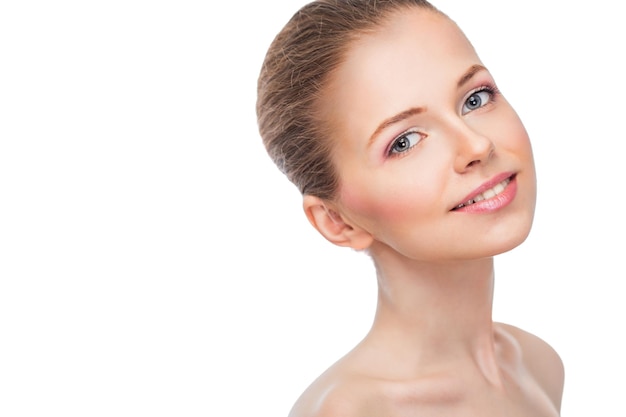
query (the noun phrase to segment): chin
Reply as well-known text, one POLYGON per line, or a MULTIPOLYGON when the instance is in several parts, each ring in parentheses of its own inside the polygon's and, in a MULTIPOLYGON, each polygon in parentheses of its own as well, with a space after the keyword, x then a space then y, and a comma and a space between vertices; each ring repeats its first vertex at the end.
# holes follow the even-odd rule
POLYGON ((525 241, 529 235, 532 227, 532 215, 527 218, 522 220, 518 218, 514 225, 509 224, 505 227, 493 228, 490 232, 483 235, 483 239, 476 241, 472 248, 467 251, 465 259, 479 259, 485 257, 493 257, 510 251, 521 245, 525 241))
POLYGON ((532 226, 532 218, 531 220, 522 224, 518 224, 518 229, 510 232, 499 239, 497 243, 493 248, 493 253, 489 256, 493 256, 508 252, 514 249, 522 244, 526 240, 530 233, 532 226))

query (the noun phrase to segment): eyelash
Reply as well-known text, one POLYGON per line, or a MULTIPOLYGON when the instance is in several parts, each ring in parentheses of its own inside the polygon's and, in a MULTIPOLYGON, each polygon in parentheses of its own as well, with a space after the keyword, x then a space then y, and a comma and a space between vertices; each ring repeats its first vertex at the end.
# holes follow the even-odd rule
MULTIPOLYGON (((461 112, 463 111, 463 108, 471 97, 477 94, 482 92, 486 92, 489 94, 490 98, 489 102, 484 105, 479 107, 480 108, 492 103, 494 99, 496 99, 500 94, 500 92, 496 85, 490 84, 486 84, 477 88, 468 94, 462 105, 461 112)), ((467 113, 473 111, 475 110, 471 110, 467 113)))
POLYGON ((404 132, 395 138, 391 143, 388 148, 386 153, 388 157, 402 157, 406 155, 414 148, 424 139, 426 138, 426 135, 422 133, 418 130, 413 128, 404 132), (402 139, 405 138, 412 134, 416 134, 421 136, 417 143, 416 143, 403 152, 394 152, 393 150, 394 146, 402 139))

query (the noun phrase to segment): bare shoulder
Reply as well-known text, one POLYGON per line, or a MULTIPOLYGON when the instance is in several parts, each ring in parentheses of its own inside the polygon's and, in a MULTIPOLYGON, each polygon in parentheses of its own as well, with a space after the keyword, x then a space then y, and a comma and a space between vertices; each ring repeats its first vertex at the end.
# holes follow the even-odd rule
POLYGON ((298 399, 290 412, 289 417, 368 417, 372 411, 368 406, 368 389, 367 384, 355 377, 334 372, 331 368, 310 385, 298 399))
POLYGON ((564 381, 564 365, 558 353, 546 342, 537 336, 511 325, 499 323, 497 325, 499 329, 507 333, 515 339, 521 348, 524 363, 533 376, 560 410, 564 381))

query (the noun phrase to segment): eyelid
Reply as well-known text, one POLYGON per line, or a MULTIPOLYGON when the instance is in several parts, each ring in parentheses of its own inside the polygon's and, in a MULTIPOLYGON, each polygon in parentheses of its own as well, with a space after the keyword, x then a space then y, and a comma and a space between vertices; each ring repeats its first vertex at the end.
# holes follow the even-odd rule
POLYGON ((500 96, 500 92, 497 86, 493 83, 484 83, 479 86, 473 89, 464 96, 461 102, 460 113, 463 114, 463 108, 467 100, 473 95, 477 93, 485 91, 490 94, 490 101, 486 105, 490 105, 499 94, 500 96))
POLYGON ((422 129, 416 127, 412 127, 408 129, 397 135, 391 140, 386 149, 385 154, 388 157, 399 157, 404 156, 410 152, 414 148, 424 139, 429 135, 423 133, 422 129), (404 152, 393 152, 393 147, 399 139, 410 134, 416 134, 420 136, 420 140, 414 145, 409 148, 404 152))
POLYGON ((482 91, 486 91, 490 92, 494 97, 499 92, 497 88, 494 84, 485 83, 473 89, 465 95, 463 99, 463 103, 464 103, 474 94, 482 91))

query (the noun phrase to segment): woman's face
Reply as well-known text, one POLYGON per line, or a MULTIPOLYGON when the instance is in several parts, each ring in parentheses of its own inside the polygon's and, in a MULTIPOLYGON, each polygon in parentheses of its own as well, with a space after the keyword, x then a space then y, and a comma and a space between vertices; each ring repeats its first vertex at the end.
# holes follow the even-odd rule
POLYGON ((337 202, 339 211, 349 222, 371 233, 375 240, 371 248, 373 253, 382 245, 412 259, 437 261, 479 258, 507 251, 521 243, 530 231, 534 211, 536 191, 534 165, 528 135, 514 110, 498 91, 490 74, 458 27, 446 17, 420 8, 396 13, 380 30, 364 35, 353 43, 343 64, 334 72, 323 99, 324 118, 330 122, 334 145, 333 159, 341 179, 337 202))

